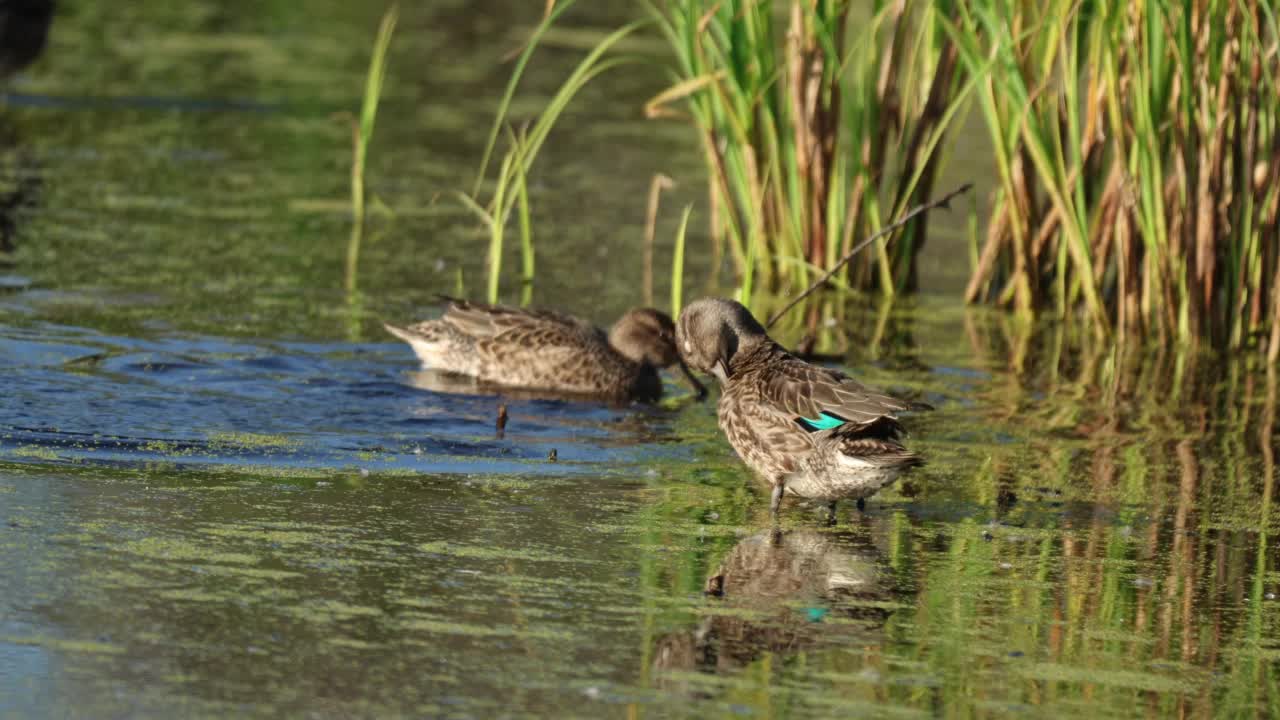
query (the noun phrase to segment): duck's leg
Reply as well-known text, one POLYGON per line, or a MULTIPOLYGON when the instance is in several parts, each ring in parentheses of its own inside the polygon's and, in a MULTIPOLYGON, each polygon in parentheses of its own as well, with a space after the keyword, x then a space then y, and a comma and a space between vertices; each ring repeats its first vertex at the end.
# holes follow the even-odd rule
POLYGON ((858 498, 856 505, 859 512, 865 512, 865 498, 858 498))
POLYGON ((835 526, 837 523, 837 517, 836 513, 837 503, 836 499, 828 502, 828 512, 826 520, 828 526, 835 526))
POLYGON ((774 485, 771 497, 771 501, 770 510, 775 519, 777 518, 785 489, 785 480, 779 479, 774 485))

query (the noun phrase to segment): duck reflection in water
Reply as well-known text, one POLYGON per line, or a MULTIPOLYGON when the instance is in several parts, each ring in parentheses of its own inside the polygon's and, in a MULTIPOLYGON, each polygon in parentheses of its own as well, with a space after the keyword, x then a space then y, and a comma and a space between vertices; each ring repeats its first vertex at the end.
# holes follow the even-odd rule
POLYGON ((752 535, 739 542, 706 581, 705 590, 714 607, 694 628, 670 633, 657 640, 651 667, 664 688, 683 684, 679 672, 729 673, 742 669, 766 654, 793 655, 824 645, 849 645, 874 641, 890 612, 882 603, 894 593, 890 571, 876 548, 867 538, 871 522, 865 521, 859 532, 821 532, 810 530, 768 530, 752 535))

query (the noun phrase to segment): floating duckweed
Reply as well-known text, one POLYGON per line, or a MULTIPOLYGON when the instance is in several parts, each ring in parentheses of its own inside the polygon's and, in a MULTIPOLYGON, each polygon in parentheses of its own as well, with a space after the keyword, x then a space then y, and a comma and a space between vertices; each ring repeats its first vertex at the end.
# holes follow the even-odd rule
POLYGON ((11 457, 35 459, 49 461, 55 461, 60 458, 55 451, 48 447, 33 445, 24 445, 9 449, 8 453, 11 457))
POLYGON ((122 653, 124 649, 116 645, 100 642, 61 639, 44 636, 16 637, 10 636, 0 636, 0 643, 6 643, 18 645, 37 646, 69 653, 114 654, 122 653))
POLYGON ((382 647, 377 643, 369 642, 353 638, 337 637, 330 637, 325 640, 326 644, 342 647, 364 650, 373 650, 382 647))
POLYGON ((124 544, 122 551, 155 559, 174 561, 203 561, 219 563, 246 564, 255 564, 259 561, 255 556, 242 553, 216 551, 195 543, 171 538, 145 538, 124 544))
POLYGON ((225 602, 228 598, 227 594, 212 593, 195 588, 183 588, 181 589, 175 589, 159 591, 156 595, 161 598, 169 600, 173 600, 197 602, 225 602))
MULTIPOLYGON (((179 455, 178 450, 179 446, 176 442, 161 440, 152 440, 145 443, 141 446, 141 450, 163 455, 179 455)), ((192 451, 188 450, 188 454, 192 451)))
POLYGON ((216 565, 207 567, 206 571, 214 574, 261 580, 268 580, 275 581, 303 577, 302 573, 290 571, 255 567, 231 566, 221 566, 216 565))
POLYGON ((507 560, 512 559, 543 562, 570 562, 578 564, 594 564, 599 561, 534 551, 527 549, 501 548, 492 548, 451 543, 446 540, 419 544, 418 549, 428 553, 448 555, 454 557, 493 560, 507 560))
POLYGON ((544 628, 522 629, 505 626, 484 626, 416 617, 404 617, 399 623, 400 627, 406 630, 474 637, 524 638, 554 640, 568 640, 573 638, 572 633, 544 628))
POLYGON ((295 447, 301 444, 297 440, 281 434, 264 434, 236 431, 214 431, 207 434, 209 444, 216 446, 235 446, 247 449, 289 448, 295 447))
POLYGON ((248 539, 264 543, 295 544, 313 543, 321 539, 317 534, 305 531, 279 530, 217 526, 204 528, 200 531, 207 535, 219 537, 248 539))
POLYGON ((302 619, 325 622, 361 617, 374 617, 383 615, 381 608, 353 605, 334 600, 319 599, 304 603, 288 608, 287 612, 302 619))

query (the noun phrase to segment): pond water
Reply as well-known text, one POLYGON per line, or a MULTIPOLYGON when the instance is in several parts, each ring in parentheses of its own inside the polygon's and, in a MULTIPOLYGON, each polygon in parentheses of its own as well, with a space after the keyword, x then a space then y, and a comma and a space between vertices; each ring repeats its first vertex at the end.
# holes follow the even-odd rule
MULTIPOLYGON (((373 218, 356 297, 342 293, 350 129, 332 116, 357 104, 379 6, 310 0, 303 2, 64 4, 43 58, 11 80, 0 114, 0 169, 14 244, 0 276, 0 717, 302 716, 307 717, 915 717, 1265 717, 1280 714, 1280 514, 1274 509, 1276 378, 1243 359, 1158 349, 1102 350, 1059 325, 1025 326, 994 312, 961 308, 963 217, 937 216, 919 296, 885 306, 875 299, 828 300, 823 348, 863 380, 937 406, 906 421, 928 465, 828 528, 824 509, 791 502, 774 529, 766 497, 718 435, 712 403, 697 403, 672 382, 670 399, 653 409, 467 394, 416 368, 411 351, 383 333, 378 323, 438 313, 434 292, 481 293, 485 237, 450 192, 469 187, 509 66, 502 61, 538 18, 541 3, 439 2, 403 10, 370 164, 370 189, 395 215, 373 218), (504 402, 512 419, 500 437, 493 420, 504 402)), ((539 268, 532 299, 607 322, 641 298, 635 282, 648 180, 657 171, 677 178, 658 236, 671 238, 677 207, 703 199, 696 146, 681 126, 642 121, 638 107, 662 87, 662 75, 638 65, 587 89, 548 146, 533 189, 539 268)), ((625 9, 583 4, 535 65, 518 113, 534 112, 596 32, 626 19, 625 9)), ((691 235, 687 298, 706 292, 705 237, 691 235)), ((982 176, 979 163, 957 157, 948 174, 982 176)), ((659 54, 648 39, 628 51, 659 54)))

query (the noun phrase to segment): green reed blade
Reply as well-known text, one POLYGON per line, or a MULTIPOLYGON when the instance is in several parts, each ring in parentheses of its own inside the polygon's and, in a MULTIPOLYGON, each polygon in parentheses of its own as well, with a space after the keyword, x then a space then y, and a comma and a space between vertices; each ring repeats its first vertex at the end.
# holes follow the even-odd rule
POLYGON ((676 234, 673 252, 671 282, 671 297, 670 312, 672 317, 678 317, 682 308, 682 292, 684 281, 684 270, 685 242, 687 226, 693 205, 689 204, 684 208, 676 234))

